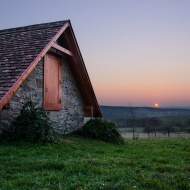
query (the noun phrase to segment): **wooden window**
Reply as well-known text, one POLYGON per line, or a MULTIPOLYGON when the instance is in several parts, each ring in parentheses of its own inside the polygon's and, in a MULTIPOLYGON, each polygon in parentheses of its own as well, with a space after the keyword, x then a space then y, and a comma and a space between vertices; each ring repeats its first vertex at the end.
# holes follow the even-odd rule
POLYGON ((61 110, 62 106, 61 104, 62 90, 62 81, 62 71, 61 62, 60 58, 54 55, 46 53, 48 54, 45 55, 44 64, 44 95, 43 108, 46 110, 61 110))
POLYGON ((84 113, 84 117, 93 117, 93 106, 85 106, 83 107, 84 113))

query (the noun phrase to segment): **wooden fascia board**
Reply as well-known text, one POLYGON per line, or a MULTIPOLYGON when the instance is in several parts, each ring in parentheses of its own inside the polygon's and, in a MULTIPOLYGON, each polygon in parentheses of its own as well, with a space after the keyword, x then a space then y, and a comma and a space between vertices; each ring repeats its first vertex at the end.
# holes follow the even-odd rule
POLYGON ((54 43, 67 28, 70 24, 70 23, 68 20, 59 31, 50 41, 45 47, 34 60, 21 76, 19 78, 6 94, 0 101, 0 110, 2 110, 3 106, 6 104, 13 94, 19 87, 22 83, 27 77, 30 73, 35 67, 38 63, 43 57, 51 47, 54 43))
POLYGON ((73 56, 73 53, 65 48, 64 48, 59 45, 55 43, 53 43, 52 46, 54 48, 57 50, 58 50, 68 55, 73 56))
POLYGON ((89 86, 91 90, 91 92, 93 96, 94 102, 96 105, 97 109, 99 113, 99 116, 103 116, 102 115, 97 99, 95 95, 94 90, 92 86, 92 84, 90 80, 90 78, 88 74, 87 70, 85 66, 83 58, 78 45, 76 38, 74 34, 74 32, 72 28, 72 27, 71 23, 69 27, 71 30, 71 32, 76 45, 78 54, 80 58, 82 64, 80 65, 82 66, 85 73, 86 77, 88 81, 89 86))
MULTIPOLYGON (((71 49, 74 55, 75 60, 77 65, 77 68, 79 72, 81 80, 82 78, 83 79, 83 77, 81 75, 79 67, 77 63, 77 61, 79 61, 81 66, 82 66, 82 68, 85 73, 85 77, 87 80, 87 82, 90 88, 90 90, 93 96, 93 102, 94 102, 98 112, 99 112, 99 116, 102 116, 101 111, 94 92, 91 81, 90 80, 89 76, 84 63, 81 52, 80 51, 76 38, 74 34, 74 31, 73 31, 71 23, 70 24, 68 28, 68 30, 69 28, 72 36, 72 37, 74 45, 76 49, 74 50, 73 48, 71 49)), ((84 87, 87 94, 88 94, 88 89, 87 91, 86 85, 82 79, 83 82, 84 87)), ((63 34, 65 34, 67 38, 69 38, 66 32, 67 32, 66 30, 65 33, 63 34)), ((71 39, 67 39, 68 42, 71 43, 71 39)), ((91 101, 90 99, 91 104, 94 104, 91 101)))
MULTIPOLYGON (((81 71, 80 73, 79 63, 82 64, 81 61, 80 57, 79 56, 77 47, 75 41, 74 37, 73 39, 73 35, 71 29, 70 30, 71 34, 69 35, 72 35, 72 36, 69 36, 66 31, 64 34, 65 36, 70 47, 70 48, 72 51, 74 55, 74 63, 75 61, 74 65, 75 64, 74 68, 73 68, 79 77, 79 80, 82 84, 83 88, 87 95, 87 91, 88 92, 82 76, 81 71)), ((87 98, 89 98, 88 96, 87 98)), ((90 102, 90 99, 89 100, 90 102)))

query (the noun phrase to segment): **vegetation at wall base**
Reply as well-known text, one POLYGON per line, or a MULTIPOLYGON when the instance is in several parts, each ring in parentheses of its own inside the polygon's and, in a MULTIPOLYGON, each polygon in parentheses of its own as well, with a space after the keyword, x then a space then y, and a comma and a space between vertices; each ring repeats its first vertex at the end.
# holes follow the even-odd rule
POLYGON ((145 190, 190 190, 189 180, 190 172, 190 138, 167 138, 139 139, 135 141, 128 139, 124 145, 117 145, 87 138, 76 135, 64 135, 60 144, 47 143, 40 145, 25 141, 9 142, 0 143, 0 168, 1 172, 0 183, 0 189, 28 190, 33 189, 38 189, 83 190, 87 190, 91 189, 96 190, 126 190, 130 189, 145 190))
POLYGON ((31 101, 27 101, 23 106, 20 112, 20 115, 14 120, 9 128, 4 132, 2 134, 0 138, 4 140, 12 141, 17 140, 24 140, 34 142, 59 142, 57 134, 54 129, 54 124, 44 110, 40 108, 36 108, 34 103, 31 101))
POLYGON ((112 143, 117 144, 124 144, 124 140, 121 135, 116 128, 115 124, 111 122, 97 118, 96 119, 92 119, 88 121, 83 125, 82 129, 78 130, 77 133, 84 136, 96 139, 104 140, 103 141, 112 143))

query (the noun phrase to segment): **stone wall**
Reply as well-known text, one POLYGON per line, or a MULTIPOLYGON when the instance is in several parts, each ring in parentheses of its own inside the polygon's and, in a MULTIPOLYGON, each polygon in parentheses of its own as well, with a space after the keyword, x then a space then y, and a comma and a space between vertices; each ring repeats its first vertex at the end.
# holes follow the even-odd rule
MULTIPOLYGON (((62 75, 62 110, 58 111, 47 111, 51 119, 56 122, 56 130, 60 133, 69 133, 81 127, 83 124, 84 115, 83 110, 83 102, 75 82, 66 59, 62 54, 62 70, 63 68, 62 75)), ((42 107, 43 101, 43 58, 14 94, 9 101, 10 103, 10 109, 0 110, 0 132, 5 128, 9 126, 14 118, 19 114, 23 104, 28 100, 32 100, 38 107, 42 107)))

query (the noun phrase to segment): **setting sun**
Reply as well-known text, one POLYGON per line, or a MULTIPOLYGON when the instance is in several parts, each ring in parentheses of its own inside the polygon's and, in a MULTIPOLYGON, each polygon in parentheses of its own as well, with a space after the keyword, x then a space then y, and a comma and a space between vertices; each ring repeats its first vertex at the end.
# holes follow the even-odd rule
POLYGON ((155 102, 154 107, 158 107, 159 105, 160 104, 156 103, 155 102))

